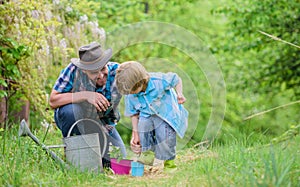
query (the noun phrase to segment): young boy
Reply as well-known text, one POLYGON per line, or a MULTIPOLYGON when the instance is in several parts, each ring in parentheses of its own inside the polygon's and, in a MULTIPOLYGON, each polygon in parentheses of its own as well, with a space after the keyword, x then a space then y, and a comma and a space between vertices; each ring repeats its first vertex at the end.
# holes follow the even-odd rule
POLYGON ((150 150, 155 153, 155 158, 159 160, 164 160, 164 166, 165 170, 173 170, 177 168, 174 162, 176 154, 176 132, 182 139, 188 126, 188 112, 182 105, 186 100, 182 92, 182 82, 179 76, 174 73, 148 73, 144 67, 140 63, 133 61, 121 63, 116 74, 116 82, 119 93, 125 95, 125 115, 131 117, 132 125, 132 138, 130 143, 132 149, 136 154, 150 150))

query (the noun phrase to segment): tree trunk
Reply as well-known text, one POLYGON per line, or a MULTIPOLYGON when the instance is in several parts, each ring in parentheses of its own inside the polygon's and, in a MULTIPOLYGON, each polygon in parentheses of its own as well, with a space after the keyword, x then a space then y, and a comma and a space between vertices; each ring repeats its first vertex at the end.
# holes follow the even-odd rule
MULTIPOLYGON (((7 115, 7 101, 5 97, 1 98, 0 99, 0 128, 4 128, 5 127, 5 123, 7 115)), ((4 90, 3 86, 0 86, 0 90, 4 90)))
POLYGON ((17 112, 13 112, 14 120, 14 122, 18 124, 19 122, 20 124, 21 120, 25 119, 26 122, 29 126, 29 122, 30 106, 30 102, 27 100, 20 100, 21 104, 22 102, 21 109, 21 110, 17 112))
MULTIPOLYGON (((6 128, 6 124, 8 119, 8 113, 12 114, 13 117, 10 117, 11 120, 13 120, 13 122, 18 124, 22 119, 26 119, 25 120, 29 126, 30 107, 30 102, 27 100, 20 100, 21 104, 21 108, 20 111, 13 111, 9 112, 8 109, 8 101, 6 97, 2 97, 4 98, 0 98, 0 128, 6 128)), ((0 86, 0 90, 4 90, 3 86, 0 86)))

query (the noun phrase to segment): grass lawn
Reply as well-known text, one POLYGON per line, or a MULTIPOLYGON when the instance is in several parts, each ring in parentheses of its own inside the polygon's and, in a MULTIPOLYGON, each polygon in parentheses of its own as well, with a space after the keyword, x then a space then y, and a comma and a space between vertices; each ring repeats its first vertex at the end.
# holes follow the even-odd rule
MULTIPOLYGON (((148 172, 142 177, 96 174, 85 172, 80 172, 74 168, 69 170, 63 170, 38 146, 28 137, 18 137, 17 129, 1 132, 1 156, 0 183, 4 186, 300 186, 300 152, 299 148, 300 136, 294 136, 289 139, 279 143, 265 146, 260 144, 259 139, 253 147, 248 147, 249 143, 243 140, 236 140, 233 142, 229 142, 224 145, 215 145, 208 149, 192 148, 178 151, 176 162, 179 169, 174 173, 148 172)), ((59 131, 55 130, 48 134, 45 143, 46 145, 61 144, 61 136, 59 131)), ((44 132, 34 132, 41 141, 43 138, 44 132)), ((55 150, 58 155, 62 155, 62 150, 55 150)))

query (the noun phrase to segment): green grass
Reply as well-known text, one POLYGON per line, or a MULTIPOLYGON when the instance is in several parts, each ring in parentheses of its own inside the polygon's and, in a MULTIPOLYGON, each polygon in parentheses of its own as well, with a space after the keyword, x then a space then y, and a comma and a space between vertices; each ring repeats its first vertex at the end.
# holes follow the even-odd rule
MULTIPOLYGON (((241 140, 237 139, 220 144, 217 143, 208 150, 202 150, 198 148, 192 148, 184 150, 178 150, 176 162, 178 166, 177 172, 172 174, 148 174, 143 177, 119 176, 80 172, 74 168, 69 170, 63 170, 39 147, 28 137, 18 137, 17 129, 15 128, 8 131, 1 132, 1 154, 0 183, 4 186, 159 186, 264 186, 300 186, 300 152, 299 148, 300 136, 294 136, 283 142, 267 146, 263 146, 258 138, 255 142, 247 142, 248 139, 241 140)), ((56 130, 48 133, 45 143, 47 145, 62 144, 60 131, 56 130)), ((34 132, 41 141, 45 132, 41 129, 37 132, 34 132)), ((62 150, 54 150, 58 155, 62 155, 62 150)))

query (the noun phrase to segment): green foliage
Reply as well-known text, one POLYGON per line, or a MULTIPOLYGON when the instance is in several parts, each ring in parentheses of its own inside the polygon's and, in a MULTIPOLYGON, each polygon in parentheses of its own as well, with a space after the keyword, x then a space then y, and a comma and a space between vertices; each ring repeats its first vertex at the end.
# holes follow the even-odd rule
POLYGON ((7 87, 10 80, 11 90, 0 91, 1 97, 11 95, 17 92, 18 97, 9 98, 8 105, 15 102, 20 98, 29 100, 31 105, 32 121, 38 123, 44 119, 50 123, 53 121, 53 112, 48 110, 48 96, 56 79, 58 74, 65 65, 70 62, 70 55, 74 55, 77 48, 89 41, 102 39, 103 35, 99 29, 97 24, 85 19, 86 14, 88 18, 93 19, 93 11, 90 10, 99 8, 99 3, 95 3, 87 1, 80 1, 73 3, 70 1, 57 1, 53 2, 45 1, 32 1, 27 0, 23 1, 8 1, 0 6, 1 27, 0 28, 1 44, 3 44, 1 48, 2 53, 1 57, 1 80, 0 85, 7 87), (72 17, 72 11, 76 13, 72 17), (69 9, 73 10, 68 14, 69 9))
MULTIPOLYGON (((21 3, 17 1, 10 1, 1 6, 1 27, 0 31, 4 39, 10 38, 18 42, 18 46, 24 46, 29 54, 28 58, 20 59, 16 66, 20 74, 16 80, 20 97, 29 99, 31 104, 31 122, 36 125, 45 118, 49 122, 53 122, 53 111, 49 109, 47 97, 50 93, 60 71, 70 62, 70 58, 77 57, 77 48, 82 45, 95 40, 105 44, 104 29, 108 37, 116 29, 127 24, 143 21, 159 21, 178 25, 195 35, 210 49, 221 66, 226 83, 227 99, 226 114, 222 128, 218 135, 217 140, 224 143, 229 135, 233 139, 244 136, 238 133, 242 132, 252 137, 271 136, 270 139, 280 134, 292 124, 297 123, 299 119, 294 115, 298 110, 297 106, 284 110, 277 111, 249 121, 243 121, 243 118, 254 113, 288 102, 292 94, 288 91, 274 97, 275 93, 279 93, 278 89, 268 86, 272 78, 273 87, 277 85, 279 79, 283 80, 283 76, 277 74, 282 66, 278 66, 276 61, 284 62, 279 59, 292 58, 286 61, 296 60, 298 54, 295 48, 282 44, 260 34, 257 30, 262 30, 297 44, 297 24, 293 27, 295 32, 289 34, 288 29, 282 26, 292 24, 293 12, 297 6, 293 0, 290 4, 279 1, 270 6, 271 0, 262 2, 254 1, 214 1, 206 2, 193 0, 187 1, 176 0, 172 1, 157 0, 144 2, 119 0, 115 1, 92 1, 88 0, 78 1, 63 0, 59 1, 33 1, 26 0, 21 3), (266 77, 264 73, 271 72, 267 68, 274 68, 279 70, 266 77), (227 4, 227 8, 217 9, 221 4, 227 4), (288 10, 284 12, 278 11, 278 6, 288 10), (271 93, 256 92, 262 89, 271 93), (213 8, 216 14, 209 14, 213 8), (280 23, 280 27, 273 26, 280 23)), ((187 99, 185 106, 190 112, 190 125, 198 127, 192 132, 193 136, 189 144, 192 145, 201 141, 211 114, 212 106, 211 86, 207 81, 207 77, 191 57, 174 47, 155 42, 149 43, 144 42, 124 48, 116 53, 113 57, 113 61, 122 62, 130 60, 138 60, 143 61, 149 71, 173 71, 179 74, 183 79, 184 93, 187 99), (157 64, 153 57, 166 60, 171 63, 157 64)), ((123 116, 117 128, 125 142, 129 142, 131 126, 130 119, 123 116)), ((280 86, 280 90, 288 90, 288 85, 284 83, 280 86)), ((295 78, 295 70, 285 74, 295 78)), ((12 97, 10 103, 16 103, 17 97, 12 97)), ((11 71, 6 72, 16 72, 12 66, 7 66, 11 71)), ((4 80, 0 80, 0 84, 5 86, 7 84, 4 80)), ((121 113, 125 109, 121 107, 121 113)), ((3 90, 0 94, 4 95, 3 90)))
POLYGON ((55 3, 54 2, 53 8, 53 12, 58 11, 63 14, 62 15, 63 22, 67 24, 68 25, 76 25, 79 21, 83 22, 87 20, 95 20, 96 16, 95 12, 94 11, 99 9, 101 4, 94 1, 89 1, 71 0, 73 1, 67 0, 62 0, 55 3))
MULTIPOLYGON (((190 120, 191 126, 196 126, 198 117, 202 119, 199 122, 198 127, 193 138, 194 141, 199 142, 204 133, 206 125, 210 115, 211 109, 211 96, 210 89, 205 76, 200 68, 189 56, 173 46, 169 46, 158 42, 144 42, 132 46, 128 46, 120 51, 115 51, 116 53, 113 57, 113 61, 122 62, 130 60, 141 60, 149 71, 164 71, 162 72, 172 71, 178 73, 183 80, 184 93, 187 99, 185 106, 190 111, 190 120), (169 63, 157 61, 152 58, 165 59, 169 63), (201 101, 201 114, 198 110, 201 101)), ((187 32, 193 31, 199 37, 199 41, 203 37, 207 38, 212 35, 214 29, 210 19, 203 19, 210 11, 206 6, 213 7, 208 3, 202 3, 195 1, 188 1, 184 2, 179 0, 171 1, 150 1, 143 3, 136 1, 127 2, 122 0, 116 1, 108 1, 102 2, 101 10, 97 13, 99 20, 99 24, 105 28, 108 32, 108 37, 111 37, 110 33, 123 26, 129 23, 133 23, 143 21, 152 20, 171 23, 187 28, 187 32), (210 28, 205 27, 206 23, 210 28), (201 24, 199 25, 200 20, 201 24)), ((120 128, 120 132, 125 141, 130 142, 126 135, 131 123, 126 121, 126 117, 122 116, 122 120, 128 128, 124 130, 120 128)), ((119 37, 115 37, 115 42, 118 42, 119 37)))
POLYGON ((120 147, 114 146, 110 143, 109 148, 109 154, 110 158, 116 158, 119 163, 122 159, 133 160, 137 158, 137 154, 136 154, 132 151, 128 149, 126 149, 126 154, 127 154, 125 158, 123 157, 120 147))
MULTIPOLYGON (((59 186, 72 186, 81 184, 83 186, 88 186, 84 184, 98 183, 99 181, 103 182, 107 182, 108 179, 102 174, 87 173, 83 173, 76 169, 72 168, 69 170, 61 170, 58 164, 49 157, 41 147, 36 145, 29 137, 17 137, 18 131, 17 126, 13 126, 11 130, 1 131, 0 136, 1 147, 0 148, 0 159, 2 166, 0 169, 0 183, 5 186, 46 186, 50 185, 59 186)), ((51 138, 47 139, 46 145, 61 144, 61 133, 56 133, 51 132, 51 138)), ((60 151, 63 153, 63 148, 62 150, 55 150, 58 156, 63 157, 63 155, 57 153, 60 151)), ((44 132, 39 131, 38 137, 42 137, 44 132)))
MULTIPOLYGON (((104 31, 98 28, 98 24, 109 33, 124 25, 141 21, 159 21, 175 24, 187 29, 205 42, 220 64, 226 81, 227 100, 226 113, 222 128, 210 150, 188 149, 177 149, 178 171, 174 174, 137 179, 126 176, 116 176, 112 179, 101 174, 97 175, 79 172, 75 170, 63 171, 38 147, 28 138, 16 138, 17 128, 9 130, 0 129, 1 154, 0 183, 9 186, 42 186, 51 184, 57 186, 98 186, 125 185, 136 186, 140 185, 157 186, 157 184, 179 186, 194 185, 213 186, 295 186, 299 184, 300 155, 297 151, 299 146, 299 128, 295 130, 295 124, 299 124, 299 106, 295 105, 268 113, 244 122, 245 117, 289 102, 294 93, 287 89, 295 88, 300 83, 298 76, 299 52, 296 48, 273 40, 259 33, 258 29, 299 45, 299 20, 298 16, 299 4, 295 1, 233 1, 229 0, 215 1, 178 0, 170 1, 157 0, 144 2, 119 0, 115 1, 66 0, 54 1, 8 1, 0 6, 0 39, 9 45, 1 45, 1 69, 0 85, 8 87, 7 78, 13 80, 19 97, 11 97, 13 106, 20 97, 29 99, 32 105, 31 116, 37 116, 31 120, 32 124, 37 124, 44 118, 53 122, 53 113, 44 110, 48 107, 47 97, 61 69, 67 65, 71 57, 77 57, 77 47, 95 40, 105 44, 104 31), (216 8, 225 3, 226 8, 216 8), (213 9, 215 14, 209 13, 213 9)), ((173 47, 158 43, 142 43, 123 49, 113 56, 113 61, 121 62, 131 60, 141 60, 150 71, 176 71, 183 79, 184 93, 188 100, 185 106, 193 117, 198 117, 197 126, 189 143, 189 147, 201 141, 210 116, 212 107, 210 86, 203 73, 190 57, 173 47), (171 63, 159 64, 151 57, 166 59, 171 63)), ((131 128, 130 119, 123 116, 117 127, 125 143, 129 143, 131 128)), ((45 144, 61 144, 61 132, 57 129, 49 133, 45 144)), ((13 94, 10 90, 0 91, 0 97, 13 94)), ((44 135, 43 128, 35 131, 40 138, 44 135)), ((120 110, 123 114, 123 103, 120 110)), ((59 150, 62 156, 64 150, 59 150)))
POLYGON ((146 19, 148 15, 147 16, 146 10, 147 2, 135 1, 118 0, 114 1, 103 1, 95 0, 102 3, 99 9, 95 12, 97 16, 99 23, 105 30, 110 29, 114 29, 122 25, 124 25, 130 23, 141 21, 146 19))
POLYGON ((299 44, 300 20, 298 13, 300 6, 299 1, 293 0, 287 2, 282 0, 271 0, 261 1, 256 0, 252 1, 234 1, 230 2, 222 8, 215 11, 225 14, 228 19, 228 28, 226 32, 226 43, 218 50, 228 52, 242 64, 239 66, 244 74, 240 75, 244 80, 240 86, 245 89, 252 88, 265 92, 277 92, 292 89, 295 95, 299 95, 299 91, 298 87, 300 83, 299 74, 300 70, 299 65, 299 49, 273 40, 257 31, 263 31, 295 44, 299 44), (251 71, 246 72, 249 68, 251 71))
POLYGON ((3 35, 0 35, 0 41, 1 45, 0 50, 0 87, 2 88, 0 91, 0 98, 5 97, 9 97, 9 92, 13 91, 20 86, 18 83, 18 78, 19 80, 21 74, 20 73, 18 66, 18 62, 25 58, 29 56, 28 48, 26 46, 18 44, 17 42, 10 38, 6 38, 5 39, 3 35))
POLYGON ((45 93, 43 87, 43 83, 46 78, 47 71, 41 71, 46 65, 42 63, 37 63, 43 58, 40 58, 42 53, 37 53, 44 43, 43 39, 48 35, 45 31, 45 26, 48 22, 43 22, 37 18, 44 8, 47 9, 42 2, 23 1, 22 3, 15 1, 17 2, 6 2, 1 7, 1 18, 2 25, 1 30, 2 36, 1 34, 2 41, 10 42, 10 45, 6 44, 5 48, 10 46, 10 50, 5 50, 5 56, 8 52, 12 52, 12 57, 16 58, 15 62, 6 56, 5 63, 6 63, 3 67, 7 73, 13 72, 14 76, 7 76, 7 81, 11 81, 13 86, 10 90, 6 90, 10 93, 7 95, 11 95, 17 92, 18 96, 10 99, 7 104, 14 103, 21 98, 25 98, 31 102, 33 109, 39 111, 47 120, 47 115, 45 112, 46 104, 45 93))
POLYGON ((120 147, 115 146, 111 145, 109 147, 109 152, 110 158, 114 158, 117 159, 117 160, 119 163, 122 158, 122 155, 120 147))

